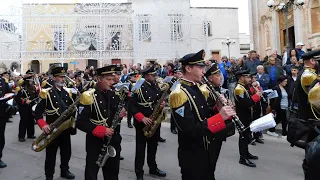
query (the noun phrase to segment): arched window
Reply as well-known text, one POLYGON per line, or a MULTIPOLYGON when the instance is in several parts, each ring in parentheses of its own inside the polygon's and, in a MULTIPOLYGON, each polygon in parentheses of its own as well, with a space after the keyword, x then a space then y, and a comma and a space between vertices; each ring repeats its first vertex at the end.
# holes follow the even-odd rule
POLYGON ((313 0, 310 11, 311 13, 311 20, 312 30, 312 34, 319 33, 320 33, 320 5, 319 0, 313 0))

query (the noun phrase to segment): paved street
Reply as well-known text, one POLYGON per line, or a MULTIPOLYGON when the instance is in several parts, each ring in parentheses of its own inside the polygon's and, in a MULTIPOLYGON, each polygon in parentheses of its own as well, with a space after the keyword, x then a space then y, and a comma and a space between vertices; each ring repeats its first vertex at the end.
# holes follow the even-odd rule
MULTIPOLYGON (((303 180, 303 172, 301 168, 301 162, 303 158, 303 151, 297 148, 291 148, 286 140, 274 138, 264 135, 266 144, 249 147, 252 154, 259 156, 259 160, 255 161, 257 164, 257 168, 250 168, 239 164, 238 145, 237 141, 238 137, 234 136, 224 143, 218 164, 216 176, 218 180, 274 180, 278 179, 289 180, 303 180)), ((7 124, 6 133, 6 145, 4 151, 3 161, 9 165, 4 169, 0 169, 0 180, 40 180, 45 179, 43 167, 44 165, 45 151, 36 153, 31 150, 31 146, 32 140, 28 139, 24 143, 19 142, 17 137, 19 116, 13 118, 14 123, 7 124)), ((177 136, 170 133, 169 124, 164 123, 161 132, 161 136, 167 139, 167 143, 160 143, 158 148, 157 159, 159 168, 167 172, 167 178, 155 178, 148 175, 148 169, 145 165, 145 180, 152 180, 161 179, 172 180, 176 180, 180 179, 180 174, 177 157, 177 136)), ((128 129, 124 120, 123 122, 122 129, 123 142, 122 140, 122 154, 125 158, 121 163, 121 168, 119 178, 121 180, 135 179, 134 169, 135 137, 135 133, 134 129, 128 129)), ((85 161, 85 134, 79 131, 77 135, 72 137, 72 156, 70 164, 70 171, 76 174, 76 180, 83 180, 85 161)), ((60 180, 60 172, 59 168, 60 162, 58 157, 57 162, 55 180, 60 180)), ((38 127, 35 135, 39 135, 40 132, 38 127)), ((100 171, 100 179, 103 179, 102 174, 100 171)))

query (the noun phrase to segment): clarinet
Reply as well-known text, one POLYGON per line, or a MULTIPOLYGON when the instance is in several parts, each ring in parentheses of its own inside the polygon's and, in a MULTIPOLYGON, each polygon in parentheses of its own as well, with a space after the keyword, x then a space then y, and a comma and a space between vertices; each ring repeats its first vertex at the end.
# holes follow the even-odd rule
MULTIPOLYGON (((115 148, 111 145, 110 144, 112 137, 113 136, 109 137, 107 142, 103 144, 103 146, 100 153, 97 161, 96 162, 97 165, 102 168, 105 164, 109 157, 115 157, 117 153, 116 152, 115 148)), ((121 88, 119 95, 120 97, 120 101, 117 107, 117 110, 112 120, 112 124, 110 128, 114 130, 117 127, 121 120, 120 118, 120 114, 122 110, 125 106, 126 105, 125 100, 128 90, 128 86, 124 88, 121 88)))
MULTIPOLYGON (((243 133, 246 129, 242 122, 240 120, 238 116, 237 115, 233 115, 235 116, 232 116, 232 120, 236 127, 238 131, 241 138, 243 137, 243 133)), ((227 106, 228 104, 224 102, 223 101, 220 97, 220 93, 217 92, 212 85, 207 79, 204 75, 203 78, 204 81, 210 89, 210 90, 218 101, 224 106, 227 106)))

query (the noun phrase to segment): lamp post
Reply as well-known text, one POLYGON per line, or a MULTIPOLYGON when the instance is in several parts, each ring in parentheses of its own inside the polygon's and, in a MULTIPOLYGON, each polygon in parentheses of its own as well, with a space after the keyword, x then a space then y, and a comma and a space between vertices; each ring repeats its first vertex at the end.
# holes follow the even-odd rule
POLYGON ((230 39, 228 36, 226 39, 221 41, 221 42, 223 45, 227 45, 228 47, 228 58, 230 61, 230 46, 231 44, 235 44, 235 40, 230 40, 230 39))
POLYGON ((305 1, 303 0, 278 0, 280 1, 276 3, 274 0, 268 0, 267 3, 268 8, 269 6, 269 11, 271 12, 275 10, 280 11, 285 14, 286 26, 286 50, 288 54, 290 50, 289 36, 288 27, 288 16, 289 10, 292 6, 293 9, 297 9, 297 8, 301 9, 305 3, 305 1))

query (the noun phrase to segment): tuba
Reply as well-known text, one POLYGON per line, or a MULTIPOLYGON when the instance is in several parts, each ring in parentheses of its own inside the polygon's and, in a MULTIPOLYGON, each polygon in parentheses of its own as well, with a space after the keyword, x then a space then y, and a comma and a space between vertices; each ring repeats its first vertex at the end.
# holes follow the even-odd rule
MULTIPOLYGON (((51 142, 55 139, 64 131, 70 128, 75 128, 75 118, 71 115, 75 114, 77 108, 76 108, 80 101, 80 96, 78 96, 71 106, 69 106, 67 110, 66 110, 61 114, 59 118, 58 118, 51 124, 49 126, 51 130, 50 134, 42 133, 40 136, 36 138, 32 144, 32 148, 35 152, 39 152, 46 148, 51 142), (70 116, 72 116, 68 119, 66 118, 70 116)), ((89 93, 93 93, 94 89, 91 90, 86 92, 89 93)))
MULTIPOLYGON (((129 87, 130 83, 124 83, 117 85, 115 88, 116 93, 119 94, 120 101, 118 105, 117 110, 113 118, 111 128, 114 129, 118 126, 118 124, 121 120, 119 116, 121 111, 125 106, 126 105, 125 100, 127 96, 129 91, 129 87)), ((96 164, 100 167, 103 167, 108 159, 111 157, 115 157, 116 156, 116 152, 115 148, 111 145, 110 144, 112 137, 111 137, 105 142, 107 143, 104 143, 100 153, 97 162, 96 160, 96 164)))
POLYGON ((165 120, 166 115, 161 106, 161 104, 169 94, 170 93, 170 89, 177 79, 173 77, 168 77, 163 80, 164 83, 161 85, 161 89, 164 90, 161 97, 158 101, 158 102, 155 106, 153 112, 150 117, 153 121, 152 125, 150 126, 145 126, 143 129, 144 135, 149 138, 152 137, 158 127, 163 120, 165 120))

